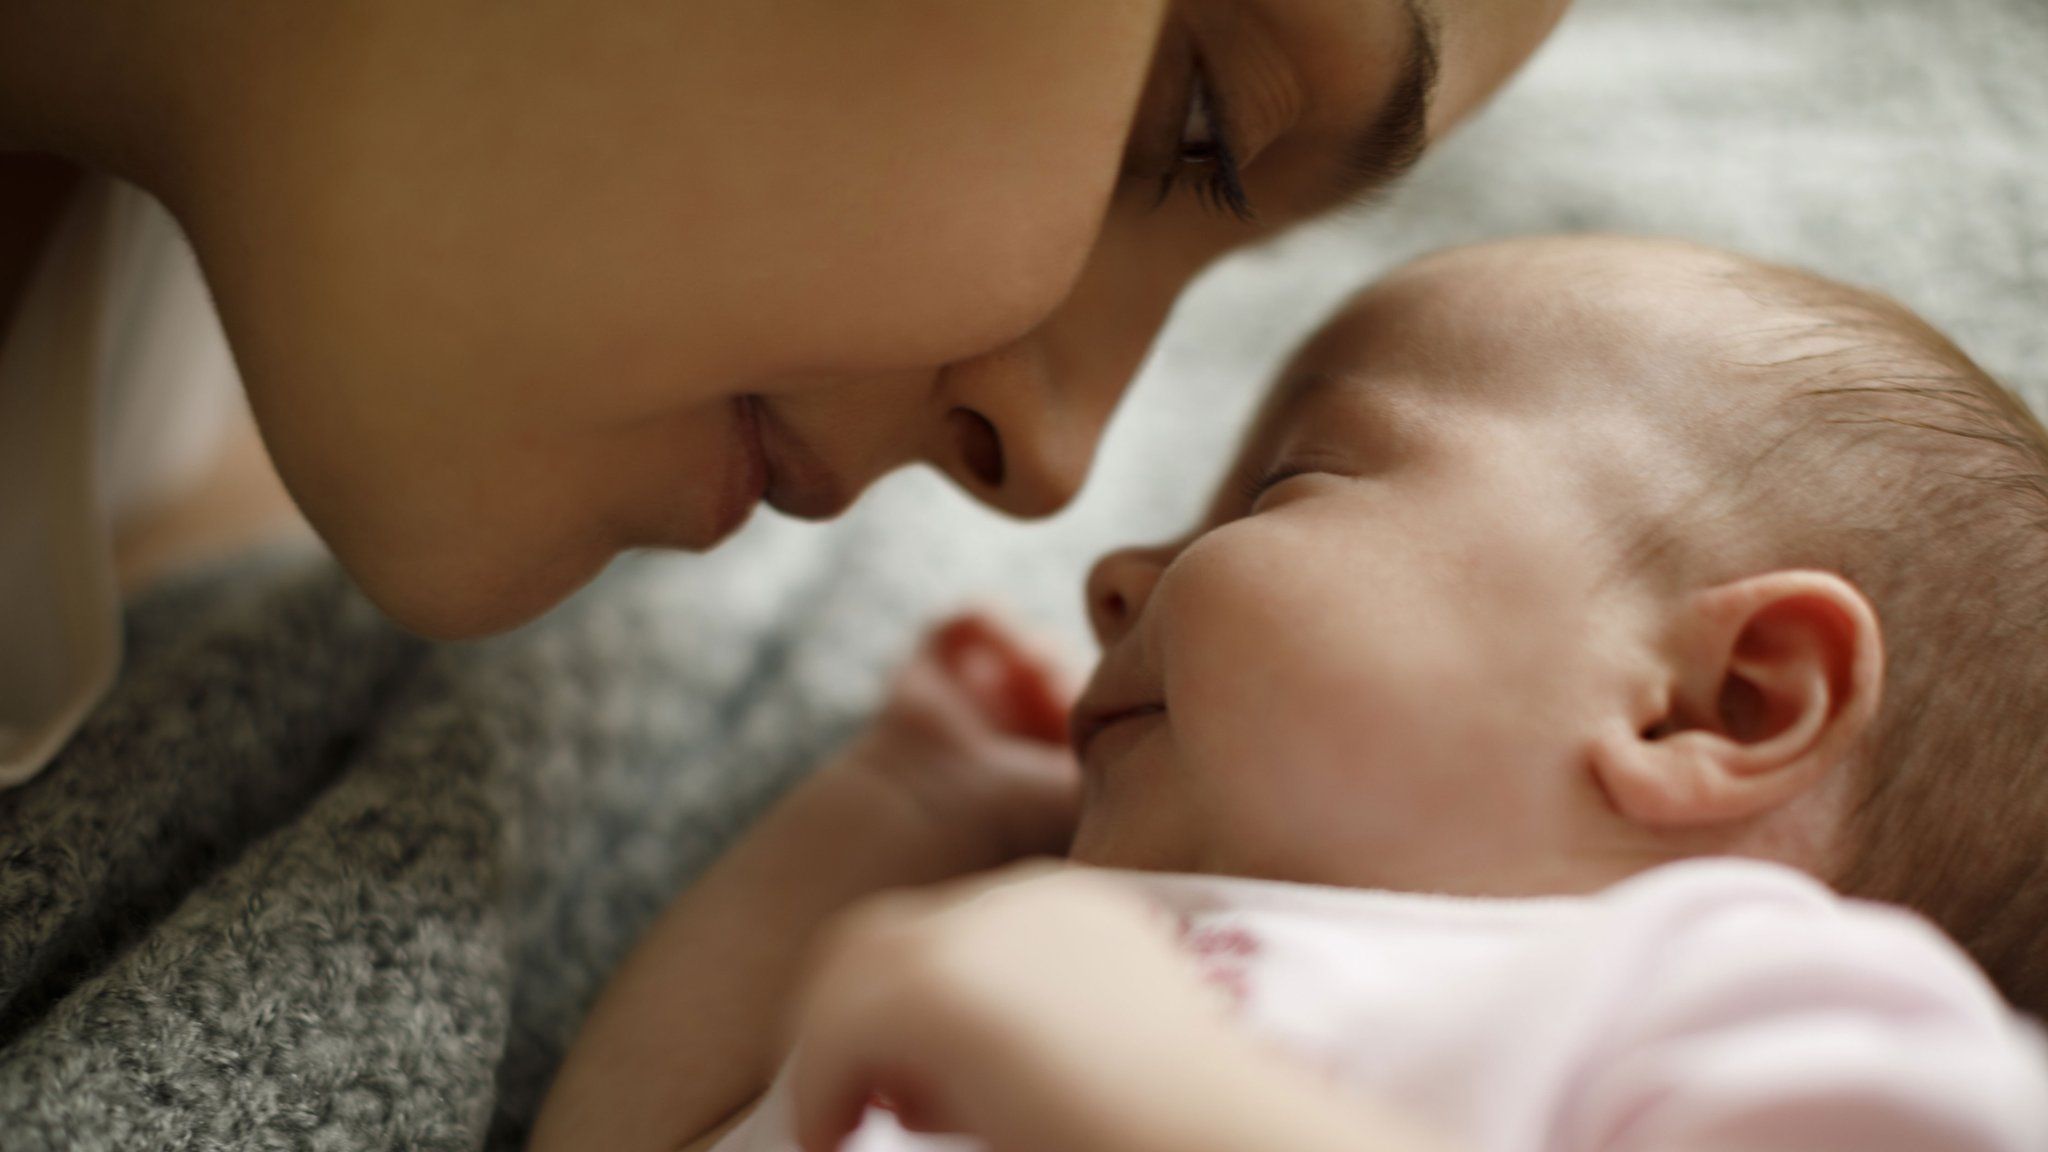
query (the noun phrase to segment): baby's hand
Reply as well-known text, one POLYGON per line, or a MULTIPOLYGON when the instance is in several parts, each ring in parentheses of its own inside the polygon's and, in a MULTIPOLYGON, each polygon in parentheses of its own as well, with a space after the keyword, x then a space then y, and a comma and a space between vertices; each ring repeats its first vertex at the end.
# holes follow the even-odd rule
POLYGON ((1053 666, 992 618, 968 613, 934 628, 907 666, 897 674, 882 709, 839 758, 820 772, 822 786, 880 787, 910 807, 911 814, 957 850, 960 871, 993 867, 1025 856, 1064 853, 1075 823, 1080 774, 1067 742, 1067 716, 1073 693, 1053 666))
POLYGON ((1210 1091, 1239 1041, 1227 1015, 1227 1003, 1176 944, 1177 921, 1128 890, 1085 869, 1031 863, 949 884, 875 896, 841 918, 816 956, 799 1018, 791 1078, 796 1129, 805 1152, 837 1149, 871 1103, 884 1102, 911 1131, 972 1134, 997 1151, 1089 1146, 1081 1134, 1108 1120, 1133 1123, 1183 1109, 1191 1085, 1210 1091))

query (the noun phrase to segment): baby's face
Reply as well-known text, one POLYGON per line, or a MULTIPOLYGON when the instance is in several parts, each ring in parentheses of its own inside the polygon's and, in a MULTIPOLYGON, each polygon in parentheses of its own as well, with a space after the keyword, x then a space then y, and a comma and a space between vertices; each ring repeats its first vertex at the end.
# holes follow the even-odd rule
POLYGON ((1672 375, 1670 348, 1562 289, 1555 263, 1491 250, 1440 257, 1399 274, 1360 298, 1289 366, 1201 526, 1179 542, 1110 554, 1090 577, 1089 605, 1106 650, 1074 719, 1086 785, 1074 857, 1103 865, 1234 874, 1343 885, 1504 894, 1582 889, 1601 846, 1583 814, 1600 796, 1580 764, 1636 656, 1650 612, 1624 561, 1630 511, 1647 506, 1669 443, 1628 397, 1649 374, 1672 375))

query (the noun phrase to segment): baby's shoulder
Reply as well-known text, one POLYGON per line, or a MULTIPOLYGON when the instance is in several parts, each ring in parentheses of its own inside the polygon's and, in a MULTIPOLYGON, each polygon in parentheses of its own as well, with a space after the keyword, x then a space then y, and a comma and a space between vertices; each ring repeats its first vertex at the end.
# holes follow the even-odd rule
POLYGON ((2033 1025, 2009 1009, 1964 952, 1913 912, 1841 897, 1811 878, 1780 865, 1708 858, 1657 867, 1593 895, 1527 898, 1454 897, 1205 878, 1149 879, 1146 886, 1193 926, 1186 939, 1212 976, 1224 976, 1250 1024, 1366 1092, 1432 1103, 1429 1119, 1481 1146, 1614 1151, 1718 1147, 1941 1148, 1948 1152, 2015 1152, 2048 1147, 2048 1051, 2033 1025))
POLYGON ((1599 988, 1602 1007, 1581 1051, 1582 1071, 1569 1109, 1578 1137, 1565 1146, 1611 1148, 1715 1146, 1742 1133, 1804 1131, 1821 1147, 2035 1148, 2048 1138, 2048 1049, 2035 1025, 2009 1008, 1967 955, 1929 922, 1904 909, 1841 897, 1809 877, 1780 866, 1736 860, 1699 860, 1657 868, 1600 894, 1595 941, 1581 952, 1583 986, 1599 988))
POLYGON ((1886 1012, 1922 1012, 1934 1007, 1986 1022, 2003 1022, 2010 1015, 1998 993, 1964 951, 1928 920, 1905 908, 1843 897, 1813 877, 1778 864, 1731 858, 1705 858, 1678 862, 1646 871, 1597 895, 1591 924, 1615 964, 1635 969, 1631 982, 1666 987, 1679 999, 1735 993, 1783 1009, 1807 1000, 1839 1004, 1859 997, 1886 1012))

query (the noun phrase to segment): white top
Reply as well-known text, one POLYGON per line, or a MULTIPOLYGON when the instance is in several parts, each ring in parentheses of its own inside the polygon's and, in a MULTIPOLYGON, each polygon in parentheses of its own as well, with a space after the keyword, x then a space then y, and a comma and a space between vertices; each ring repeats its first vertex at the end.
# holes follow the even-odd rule
MULTIPOLYGON (((1466 899, 1190 876, 1120 875, 1183 915, 1188 947, 1237 1000, 1244 1026, 1334 1081, 1408 1113, 1465 1152, 2038 1152, 2048 1148, 2048 1048, 2032 1025, 2009 1010, 1964 954, 1924 920, 1896 908, 1842 899, 1806 876, 1774 865, 1714 858, 1662 866, 1590 898, 1466 899)), ((760 1107, 717 1146, 720 1152, 789 1152, 787 1082, 779 1077, 760 1107)), ((977 1149, 976 1141, 908 1134, 884 1111, 871 1111, 845 1152, 977 1149)))
POLYGON ((67 206, 11 319, 0 315, 0 788, 32 778, 59 751, 113 680, 121 656, 121 605, 111 554, 114 526, 175 493, 211 461, 242 400, 232 360, 195 261, 168 213, 137 189, 90 177, 67 206))

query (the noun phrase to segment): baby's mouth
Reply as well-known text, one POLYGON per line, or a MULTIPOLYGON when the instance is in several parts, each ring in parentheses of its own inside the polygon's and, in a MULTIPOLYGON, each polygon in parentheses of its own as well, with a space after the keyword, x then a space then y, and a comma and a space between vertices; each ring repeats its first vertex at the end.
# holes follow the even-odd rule
POLYGON ((1108 707, 1092 707, 1084 700, 1076 709, 1070 723, 1070 741, 1078 758, 1085 764, 1089 750, 1098 736, 1111 729, 1132 722, 1163 715, 1167 711, 1163 703, 1154 702, 1108 707))

